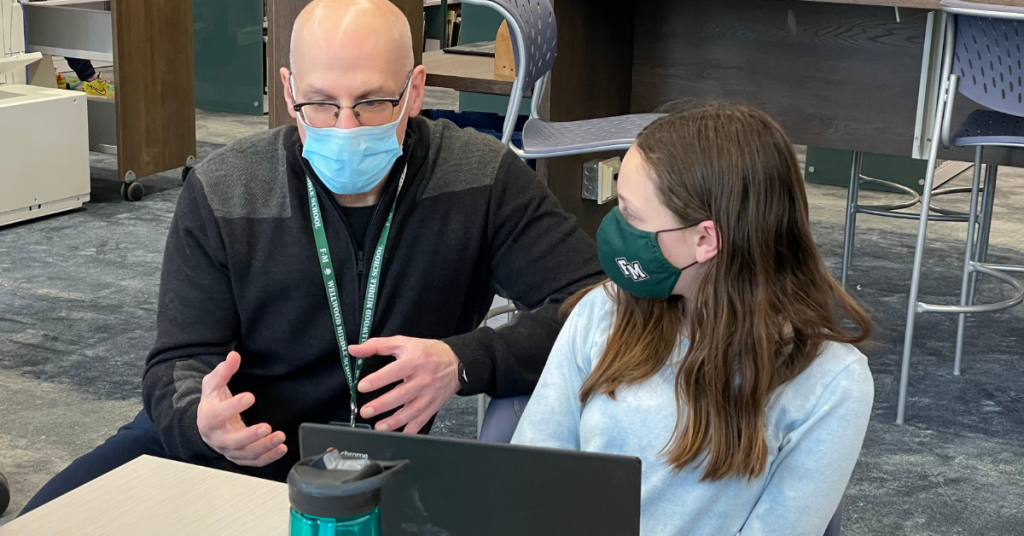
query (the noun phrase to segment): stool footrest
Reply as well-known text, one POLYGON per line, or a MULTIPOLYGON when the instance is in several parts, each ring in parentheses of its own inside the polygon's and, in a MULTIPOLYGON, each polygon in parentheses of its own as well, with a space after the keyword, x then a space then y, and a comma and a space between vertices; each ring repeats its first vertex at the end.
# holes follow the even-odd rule
POLYGON ((956 305, 937 305, 918 302, 916 306, 917 312, 952 313, 956 314, 965 313, 984 313, 995 312, 1016 306, 1024 302, 1024 283, 1015 279, 1007 274, 1007 272, 1024 273, 1024 266, 999 265, 971 262, 967 271, 986 274, 1002 281, 1014 287, 1017 291, 1016 295, 1009 299, 996 303, 964 306, 956 305))

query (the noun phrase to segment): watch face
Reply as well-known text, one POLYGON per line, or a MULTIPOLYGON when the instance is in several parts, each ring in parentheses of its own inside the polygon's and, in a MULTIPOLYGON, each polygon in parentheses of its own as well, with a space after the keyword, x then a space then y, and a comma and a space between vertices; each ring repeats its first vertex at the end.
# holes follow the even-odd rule
POLYGON ((465 367, 460 361, 458 368, 458 379, 461 385, 468 385, 468 378, 465 367))

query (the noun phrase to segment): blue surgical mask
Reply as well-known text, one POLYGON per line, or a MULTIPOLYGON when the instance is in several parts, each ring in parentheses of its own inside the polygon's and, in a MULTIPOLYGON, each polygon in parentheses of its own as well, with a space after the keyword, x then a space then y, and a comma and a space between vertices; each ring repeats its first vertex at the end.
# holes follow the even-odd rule
POLYGON ((398 117, 394 122, 379 126, 362 126, 349 129, 331 128, 315 128, 304 123, 306 135, 302 153, 325 186, 333 193, 343 195, 362 194, 370 191, 385 177, 392 166, 402 153, 402 148, 397 138, 397 129, 408 103, 407 97, 398 117))

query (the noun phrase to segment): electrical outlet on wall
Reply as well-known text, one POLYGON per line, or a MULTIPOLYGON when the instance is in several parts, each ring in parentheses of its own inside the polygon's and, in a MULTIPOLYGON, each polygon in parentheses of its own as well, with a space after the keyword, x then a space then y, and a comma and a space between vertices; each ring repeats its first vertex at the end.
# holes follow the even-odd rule
POLYGON ((604 204, 617 198, 617 179, 621 164, 621 158, 617 157, 604 160, 598 163, 598 185, 597 200, 598 204, 604 204))

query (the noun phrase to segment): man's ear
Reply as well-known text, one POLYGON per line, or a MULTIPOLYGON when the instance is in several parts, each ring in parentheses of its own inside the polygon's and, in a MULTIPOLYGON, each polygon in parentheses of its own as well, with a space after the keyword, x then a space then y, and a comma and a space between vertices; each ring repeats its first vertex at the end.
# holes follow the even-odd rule
POLYGON ((425 93, 426 68, 422 65, 420 66, 415 67, 411 76, 408 90, 410 99, 408 103, 408 107, 407 111, 408 117, 414 117, 420 114, 425 93))
POLYGON ((702 263, 706 262, 717 256, 719 243, 719 237, 716 225, 709 219, 698 224, 699 233, 695 254, 696 260, 702 263))
POLYGON ((283 89, 283 94, 286 102, 289 115, 293 118, 297 118, 297 113, 294 109, 294 103, 291 86, 289 80, 290 76, 290 72, 287 68, 283 67, 280 70, 283 89))

